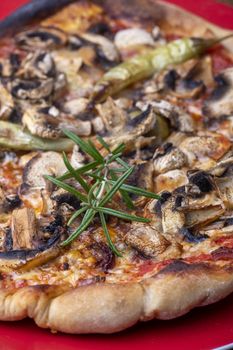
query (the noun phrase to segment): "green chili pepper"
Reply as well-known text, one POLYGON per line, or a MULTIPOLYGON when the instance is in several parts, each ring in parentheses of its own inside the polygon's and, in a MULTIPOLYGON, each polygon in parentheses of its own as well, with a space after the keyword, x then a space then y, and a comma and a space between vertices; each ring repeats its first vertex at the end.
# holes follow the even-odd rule
POLYGON ((150 51, 145 54, 136 56, 129 59, 113 68, 103 75, 102 79, 96 84, 92 98, 92 102, 100 102, 104 100, 108 97, 123 90, 128 86, 141 80, 149 77, 155 73, 161 71, 171 64, 178 64, 198 56, 217 43, 232 36, 232 34, 220 39, 183 38, 171 42, 165 45, 150 51))
POLYGON ((4 149, 27 150, 35 150, 40 149, 40 150, 63 151, 69 151, 73 149, 74 144, 71 140, 66 138, 62 138, 55 140, 43 139, 39 137, 32 135, 22 127, 19 125, 4 121, 0 121, 0 149, 4 149))

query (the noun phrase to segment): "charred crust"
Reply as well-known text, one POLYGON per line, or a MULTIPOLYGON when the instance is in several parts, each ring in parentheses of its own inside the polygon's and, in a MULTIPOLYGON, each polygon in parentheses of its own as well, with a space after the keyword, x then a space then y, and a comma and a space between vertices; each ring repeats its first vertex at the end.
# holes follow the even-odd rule
POLYGON ((185 241, 189 242, 190 243, 198 243, 210 237, 207 234, 193 233, 192 230, 185 227, 184 227, 180 229, 179 233, 184 237, 185 241))
POLYGON ((173 274, 181 274, 186 272, 199 271, 202 269, 204 269, 205 270, 210 268, 210 266, 206 263, 195 263, 193 264, 187 263, 182 260, 174 260, 168 265, 160 271, 159 271, 158 275, 163 274, 168 274, 172 273, 173 274))

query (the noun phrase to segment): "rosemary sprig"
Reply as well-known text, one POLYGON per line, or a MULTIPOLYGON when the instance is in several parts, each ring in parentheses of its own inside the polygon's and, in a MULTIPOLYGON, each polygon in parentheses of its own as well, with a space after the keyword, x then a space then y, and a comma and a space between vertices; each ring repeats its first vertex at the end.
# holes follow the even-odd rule
POLYGON ((78 169, 74 169, 65 153, 63 159, 68 172, 57 178, 49 176, 44 176, 57 186, 60 187, 74 195, 80 200, 80 209, 74 212, 68 222, 68 226, 72 224, 77 218, 82 216, 81 222, 77 229, 60 245, 66 246, 84 232, 93 221, 96 216, 99 217, 107 242, 109 246, 118 257, 122 255, 117 249, 111 239, 108 229, 106 219, 109 216, 114 216, 126 221, 149 222, 150 220, 146 218, 130 214, 126 211, 119 211, 108 206, 113 203, 117 193, 121 196, 127 208, 134 209, 134 205, 130 197, 129 193, 131 193, 149 198, 160 198, 156 194, 137 187, 125 184, 125 182, 134 171, 134 167, 129 165, 121 159, 125 147, 123 143, 111 150, 109 145, 100 137, 96 137, 98 141, 107 152, 106 157, 100 153, 91 140, 85 141, 69 131, 65 130, 64 134, 78 145, 83 152, 90 156, 93 160, 89 163, 78 169), (80 190, 65 182, 69 179, 75 179, 81 187, 80 190), (113 162, 119 164, 116 168, 113 162))

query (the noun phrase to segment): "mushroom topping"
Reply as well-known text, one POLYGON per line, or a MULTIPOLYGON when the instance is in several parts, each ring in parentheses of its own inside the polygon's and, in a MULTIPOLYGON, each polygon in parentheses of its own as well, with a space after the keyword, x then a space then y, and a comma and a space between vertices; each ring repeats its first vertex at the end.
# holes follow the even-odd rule
POLYGON ((19 55, 15 53, 11 53, 7 59, 0 59, 0 76, 4 77, 10 77, 14 75, 17 71, 20 65, 20 59, 19 55))
POLYGON ((58 71, 65 73, 67 77, 68 82, 75 78, 75 77, 78 73, 83 63, 83 59, 75 52, 64 49, 60 50, 59 50, 52 52, 52 56, 55 62, 58 71))
POLYGON ((162 217, 162 224, 163 232, 166 238, 169 237, 169 240, 173 241, 180 240, 177 234, 180 230, 181 228, 185 226, 185 215, 183 212, 176 210, 176 200, 175 196, 172 196, 166 200, 162 205, 161 207, 162 217))
POLYGON ((13 99, 11 95, 4 86, 0 83, 0 119, 6 120, 9 119, 9 118, 12 113, 14 109, 14 103, 13 99))
POLYGON ((185 111, 182 108, 172 104, 165 100, 155 101, 150 100, 152 101, 140 101, 136 103, 136 106, 143 111, 144 111, 150 106, 153 108, 154 112, 160 115, 161 115, 169 120, 171 124, 175 129, 185 133, 185 132, 189 133, 194 131, 194 122, 191 116, 185 111))
MULTIPOLYGON (((97 110, 104 123, 105 127, 107 131, 106 136, 106 140, 109 144, 120 143, 124 142, 129 150, 140 148, 144 145, 148 145, 147 137, 141 138, 139 137, 145 135, 154 128, 156 121, 156 116, 152 109, 149 106, 144 112, 140 113, 135 116, 130 118, 123 109, 117 106, 113 99, 109 97, 105 103, 97 105, 97 110), (137 143, 134 141, 137 140, 137 143)), ((154 140, 154 138, 150 138, 150 142, 154 140)))
POLYGON ((21 249, 33 249, 35 246, 33 242, 35 238, 37 231, 37 224, 35 214, 33 209, 31 208, 25 208, 21 209, 17 209, 13 211, 11 219, 11 228, 13 244, 13 248, 14 250, 21 249))
POLYGON ((83 33, 82 35, 81 33, 81 38, 97 46, 97 52, 98 56, 100 56, 111 62, 118 62, 119 60, 119 56, 117 51, 114 45, 110 40, 103 36, 95 34, 89 33, 83 33))
POLYGON ((54 61, 50 53, 49 53, 45 51, 36 51, 38 52, 28 54, 23 62, 22 61, 21 69, 18 71, 17 76, 21 76, 25 78, 26 79, 36 78, 41 79, 45 79, 49 77, 54 77, 56 72, 56 69, 54 61))
POLYGON ((224 116, 229 115, 233 113, 233 68, 227 68, 216 77, 215 79, 217 86, 213 91, 209 99, 206 100, 203 109, 203 113, 212 119, 221 117, 224 113, 224 116))
POLYGON ((67 37, 65 33, 57 28, 49 27, 48 28, 44 27, 40 27, 34 29, 23 32, 17 35, 15 40, 17 44, 27 50, 31 50, 32 48, 39 49, 47 49, 47 48, 51 49, 60 47, 65 45, 67 41, 67 37))
POLYGON ((81 153, 79 148, 78 145, 76 145, 73 147, 73 151, 71 157, 71 163, 74 168, 77 169, 84 165, 85 157, 83 154, 84 153, 81 153))
MULTIPOLYGON (((149 191, 153 191, 153 166, 152 162, 148 161, 144 162, 141 162, 135 165, 134 166, 134 170, 135 169, 132 175, 127 179, 126 183, 130 185, 142 188, 149 191)), ((132 198, 138 202, 144 201, 144 198, 139 198, 141 199, 137 200, 138 196, 132 194, 132 198)))
POLYGON ((60 129, 66 129, 70 131, 71 131, 77 135, 82 136, 89 136, 91 133, 92 126, 91 125, 91 121, 86 120, 86 121, 79 120, 77 119, 73 119, 72 122, 67 117, 67 120, 63 119, 65 120, 61 121, 59 125, 60 129))
POLYGON ((30 160, 26 165, 24 169, 23 176, 23 182, 27 184, 28 186, 33 187, 38 189, 42 189, 44 188, 49 189, 48 185, 52 185, 44 179, 44 175, 52 175, 59 176, 63 174, 66 170, 62 157, 58 152, 49 152, 39 153, 30 160))
POLYGON ((154 181, 155 187, 155 193, 167 190, 168 191, 172 191, 179 187, 184 185, 187 184, 188 180, 186 175, 186 171, 182 170, 179 170, 175 169, 177 170, 172 170, 165 173, 159 175, 155 177, 154 181))
POLYGON ((117 32, 115 36, 114 41, 116 46, 119 50, 121 52, 122 50, 131 48, 131 50, 133 46, 139 46, 143 45, 150 46, 154 47, 154 41, 152 35, 145 30, 140 28, 131 28, 127 29, 124 29, 117 32))
POLYGON ((195 136, 190 136, 183 140, 179 146, 179 149, 187 156, 189 166, 207 170, 214 166, 216 161, 222 157, 229 149, 231 145, 230 141, 222 135, 216 133, 206 132, 200 132, 195 136))
POLYGON ((12 95, 16 98, 23 99, 23 100, 27 99, 32 100, 38 100, 49 97, 52 94, 54 86, 54 80, 51 78, 44 80, 33 79, 35 80, 14 79, 13 81, 9 83, 9 85, 12 95))
POLYGON ((72 99, 64 103, 62 107, 64 112, 67 113, 71 114, 73 116, 77 116, 86 110, 89 100, 86 98, 85 98, 79 97, 81 98, 73 99, 72 99))
POLYGON ((34 135, 37 135, 43 138, 54 139, 61 137, 61 131, 59 127, 59 121, 58 117, 60 113, 55 106, 44 106, 46 107, 30 105, 26 110, 23 115, 22 120, 23 125, 27 127, 30 132, 34 135))
POLYGON ((39 153, 32 158, 26 165, 23 172, 23 182, 20 188, 20 197, 25 203, 29 202, 31 207, 38 210, 38 207, 42 213, 46 213, 50 212, 53 208, 53 204, 50 197, 50 194, 53 188, 51 182, 47 182, 44 177, 44 175, 53 175, 58 176, 63 174, 66 170, 62 157, 58 152, 49 152, 39 153))
POLYGON ((164 252, 170 243, 160 232, 162 231, 155 227, 139 223, 133 223, 124 238, 125 242, 141 253, 143 255, 150 258, 155 257, 164 252))
POLYGON ((155 172, 160 174, 171 170, 178 169, 182 168, 186 163, 186 157, 184 153, 170 143, 167 143, 157 149, 153 157, 154 161, 154 168, 155 172))
POLYGON ((4 192, 0 186, 0 213, 7 213, 20 206, 21 202, 21 201, 18 195, 17 194, 5 195, 4 192))

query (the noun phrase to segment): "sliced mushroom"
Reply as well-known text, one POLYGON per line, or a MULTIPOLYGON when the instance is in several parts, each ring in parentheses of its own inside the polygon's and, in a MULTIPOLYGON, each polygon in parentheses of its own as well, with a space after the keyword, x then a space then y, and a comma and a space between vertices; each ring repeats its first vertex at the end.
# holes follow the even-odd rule
POLYGON ((0 83, 0 119, 6 120, 9 119, 9 118, 12 113, 14 109, 14 101, 11 94, 10 94, 4 86, 0 83))
MULTIPOLYGON (((135 115, 131 117, 127 116, 126 112, 115 104, 114 99, 108 98, 106 102, 102 104, 97 105, 96 108, 105 125, 107 131, 106 136, 106 141, 110 144, 112 144, 124 142, 129 150, 140 148, 144 145, 148 145, 147 137, 142 137, 150 132, 154 127, 156 123, 156 116, 151 108, 149 108, 143 112, 135 115), (137 143, 134 141, 137 140, 137 143)), ((154 140, 154 138, 150 138, 149 143, 154 140)))
POLYGON ((193 168, 194 166, 200 169, 207 170, 211 168, 215 165, 217 160, 221 158, 229 149, 231 145, 230 141, 222 135, 212 132, 198 132, 197 136, 190 136, 183 140, 179 146, 179 149, 187 156, 189 166, 193 168))
POLYGON ((52 56, 55 62, 57 70, 61 72, 65 73, 68 81, 68 83, 72 85, 72 80, 76 78, 81 67, 83 63, 83 59, 74 51, 71 51, 64 49, 60 50, 59 50, 52 52, 52 56))
POLYGON ((73 147, 73 151, 71 157, 71 162, 72 166, 76 169, 79 168, 84 165, 85 159, 85 157, 83 153, 81 153, 78 145, 76 145, 73 147))
POLYGON ((23 182, 20 188, 20 198, 26 203, 27 203, 36 210, 46 214, 46 213, 50 213, 53 208, 53 204, 50 195, 53 188, 52 183, 45 180, 44 175, 53 175, 58 176, 63 174, 66 170, 62 157, 59 153, 55 152, 46 152, 42 153, 39 153, 30 160, 26 165, 23 172, 23 182))
POLYGON ((97 45, 97 46, 99 50, 98 54, 101 55, 103 55, 104 58, 111 62, 118 62, 119 60, 119 56, 115 46, 110 40, 105 37, 104 36, 90 33, 83 33, 79 36, 81 36, 81 38, 93 44, 97 45))
POLYGON ((162 204, 162 223, 163 233, 166 238, 168 237, 170 241, 178 241, 182 239, 176 234, 180 231, 181 228, 185 226, 185 215, 183 212, 176 210, 176 200, 175 196, 172 196, 166 200, 164 204, 162 204))
POLYGON ((188 180, 186 175, 186 171, 182 170, 179 170, 175 169, 177 170, 172 170, 165 173, 159 175, 155 177, 154 181, 155 187, 155 191, 156 193, 167 190, 168 191, 172 191, 179 187, 187 184, 188 180))
MULTIPOLYGON (((127 184, 138 187, 142 188, 148 191, 153 191, 153 166, 152 162, 148 161, 144 162, 141 162, 135 165, 133 174, 127 179, 127 184)), ((137 205, 143 201, 144 203, 144 199, 140 198, 139 200, 137 195, 133 195, 132 197, 135 201, 136 200, 137 205)))
POLYGON ((34 53, 29 53, 26 57, 22 62, 21 67, 17 73, 17 76, 22 77, 25 79, 37 78, 40 79, 45 79, 48 77, 54 77, 56 73, 56 69, 54 61, 50 53, 45 51, 37 51, 34 53))
POLYGON ((155 113, 159 114, 163 116, 169 120, 171 124, 175 129, 185 133, 185 132, 189 133, 194 131, 194 121, 192 117, 185 111, 180 107, 169 102, 165 100, 156 101, 154 100, 151 100, 147 101, 138 101, 136 104, 137 107, 143 111, 144 111, 149 107, 147 106, 151 106, 155 112, 155 113))
POLYGON ((217 86, 213 91, 209 99, 206 100, 204 105, 203 110, 204 115, 206 115, 211 119, 218 118, 224 115, 224 116, 229 115, 233 113, 233 68, 227 68, 222 72, 215 78, 217 86))
POLYGON ((38 106, 30 105, 26 110, 23 115, 22 120, 23 125, 27 127, 30 132, 34 135, 37 135, 43 138, 54 139, 58 139, 61 135, 61 131, 59 127, 59 121, 58 117, 60 113, 56 107, 52 106, 38 106))
POLYGON ((83 136, 90 136, 91 134, 92 128, 91 121, 87 120, 86 121, 84 120, 74 119, 70 120, 67 118, 60 122, 59 125, 60 129, 64 129, 69 130, 76 134, 76 135, 83 136))
POLYGON ((107 131, 112 131, 113 129, 115 133, 120 132, 125 125, 127 121, 127 115, 125 111, 119 107, 118 107, 114 101, 111 97, 108 97, 107 101, 105 103, 97 105, 96 108, 100 115, 104 123, 105 127, 107 131))
POLYGON ((17 71, 20 65, 20 56, 16 53, 10 53, 9 58, 3 59, 2 57, 0 60, 0 76, 4 77, 10 77, 14 75, 17 71))
POLYGON ((64 112, 72 115, 73 116, 77 116, 86 110, 89 100, 86 98, 82 98, 81 96, 80 98, 74 99, 72 99, 64 103, 62 107, 64 112))
POLYGON ((34 211, 32 208, 24 208, 20 209, 17 209, 13 211, 11 219, 11 228, 13 243, 13 248, 14 250, 21 249, 31 249, 35 248, 34 242, 33 242, 36 236, 37 232, 37 223, 34 211))
POLYGON ((36 79, 32 80, 14 79, 10 84, 9 82, 9 87, 12 94, 15 98, 23 99, 23 100, 27 99, 32 100, 38 100, 49 97, 52 93, 54 88, 54 79, 50 78, 45 80, 40 80, 36 79))
POLYGON ((180 77, 174 69, 172 69, 167 72, 164 77, 164 87, 171 90, 171 94, 177 97, 178 98, 182 98, 186 99, 191 98, 196 98, 204 91, 205 87, 204 83, 200 80, 193 80, 191 76, 184 79, 181 79, 180 77))
POLYGON ((25 167, 23 173, 23 182, 32 187, 39 189, 47 188, 48 189, 52 187, 46 185, 52 185, 45 180, 44 175, 52 175, 59 176, 63 174, 66 170, 62 157, 58 152, 49 152, 39 153, 30 160, 25 167))
POLYGON ((175 147, 170 143, 167 143, 157 149, 153 157, 154 161, 154 168, 155 172, 159 174, 164 173, 171 170, 178 169, 182 168, 186 164, 187 160, 185 155, 182 151, 175 147))
POLYGON ((223 214, 225 210, 222 206, 223 205, 219 205, 217 206, 212 206, 208 208, 208 207, 204 209, 199 209, 191 211, 187 213, 186 214, 186 226, 189 227, 199 227, 203 225, 205 225, 218 219, 223 214))
POLYGON ((67 35, 62 31, 57 28, 53 27, 37 27, 39 28, 32 29, 21 33, 17 35, 15 39, 17 44, 27 50, 30 50, 34 48, 37 49, 57 48, 65 45, 67 41, 67 35))
POLYGON ((124 238, 126 243, 131 246, 138 251, 143 255, 150 258, 155 257, 164 252, 169 245, 170 244, 160 232, 162 232, 154 227, 145 224, 133 223, 124 238))
POLYGON ((8 213, 10 212, 21 205, 21 201, 18 195, 16 194, 10 194, 6 195, 0 186, 0 214, 3 213, 8 213))

